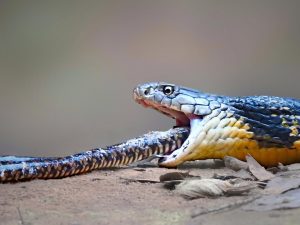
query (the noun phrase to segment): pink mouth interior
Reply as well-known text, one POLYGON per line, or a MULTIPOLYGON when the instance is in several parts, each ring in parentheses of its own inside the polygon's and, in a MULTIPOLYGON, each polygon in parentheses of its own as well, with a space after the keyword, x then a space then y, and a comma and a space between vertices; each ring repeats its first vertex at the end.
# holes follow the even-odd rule
POLYGON ((137 102, 143 106, 147 108, 149 107, 159 111, 164 114, 176 120, 176 126, 179 127, 185 127, 190 126, 190 119, 192 119, 199 116, 191 114, 186 115, 185 113, 175 110, 171 109, 161 105, 153 103, 154 102, 149 102, 146 100, 140 99, 136 99, 137 102))

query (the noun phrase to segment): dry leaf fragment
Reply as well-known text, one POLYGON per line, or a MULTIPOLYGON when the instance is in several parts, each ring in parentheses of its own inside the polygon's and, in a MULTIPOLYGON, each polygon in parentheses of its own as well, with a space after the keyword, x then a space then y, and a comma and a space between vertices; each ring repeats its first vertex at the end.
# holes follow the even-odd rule
POLYGON ((229 156, 225 156, 224 159, 223 158, 226 167, 235 171, 238 171, 242 169, 244 170, 248 170, 248 164, 245 162, 238 159, 234 157, 229 156))
POLYGON ((256 161, 252 156, 248 155, 246 157, 247 163, 249 167, 250 172, 260 181, 264 181, 269 180, 275 177, 275 175, 269 172, 256 161))
POLYGON ((164 187, 168 189, 173 190, 175 189, 175 185, 179 184, 183 180, 187 178, 196 178, 196 177, 200 179, 202 177, 198 176, 194 176, 189 174, 189 172, 169 172, 171 173, 167 173, 160 176, 160 182, 164 183, 164 187))
POLYGON ((186 180, 176 186, 176 190, 175 191, 181 195, 186 198, 191 199, 206 197, 217 197, 225 195, 240 195, 245 193, 248 192, 255 187, 257 186, 255 185, 257 184, 244 181, 242 182, 236 182, 236 183, 228 181, 229 180, 224 181, 216 179, 199 179, 195 180, 186 180))
POLYGON ((286 167, 288 171, 291 171, 300 170, 300 163, 297 163, 293 164, 284 166, 286 167))

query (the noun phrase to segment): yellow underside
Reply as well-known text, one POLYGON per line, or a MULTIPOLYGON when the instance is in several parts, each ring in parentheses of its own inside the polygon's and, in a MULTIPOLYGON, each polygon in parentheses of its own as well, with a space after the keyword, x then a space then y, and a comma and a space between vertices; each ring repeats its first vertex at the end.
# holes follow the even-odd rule
POLYGON ((291 148, 284 148, 272 147, 268 148, 259 146, 258 142, 253 139, 254 134, 250 130, 248 124, 244 124, 242 120, 237 120, 234 118, 224 118, 226 119, 212 121, 213 126, 209 123, 205 126, 199 136, 198 145, 189 151, 189 153, 184 157, 182 161, 189 161, 203 159, 221 159, 225 156, 231 156, 241 160, 245 160, 246 155, 250 155, 256 159, 261 165, 269 167, 270 166, 276 166, 280 163, 285 164, 300 162, 300 140, 296 141, 291 148))
POLYGON ((200 147, 196 149, 195 154, 188 160, 211 159, 221 159, 227 156, 231 156, 237 158, 241 160, 245 160, 246 155, 250 155, 256 159, 261 165, 268 167, 272 166, 276 166, 280 163, 285 164, 289 164, 293 163, 300 162, 300 143, 295 143, 294 147, 289 149, 290 148, 260 148, 256 141, 247 139, 240 139, 236 140, 232 139, 226 140, 221 140, 216 143, 212 145, 208 145, 200 147))

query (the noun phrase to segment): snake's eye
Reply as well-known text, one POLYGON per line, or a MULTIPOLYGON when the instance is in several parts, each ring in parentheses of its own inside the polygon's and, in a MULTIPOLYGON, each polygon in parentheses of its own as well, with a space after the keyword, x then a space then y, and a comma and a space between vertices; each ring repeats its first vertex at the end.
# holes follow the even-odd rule
POLYGON ((164 86, 163 89, 163 93, 168 96, 169 95, 173 94, 174 90, 174 87, 172 86, 164 86))

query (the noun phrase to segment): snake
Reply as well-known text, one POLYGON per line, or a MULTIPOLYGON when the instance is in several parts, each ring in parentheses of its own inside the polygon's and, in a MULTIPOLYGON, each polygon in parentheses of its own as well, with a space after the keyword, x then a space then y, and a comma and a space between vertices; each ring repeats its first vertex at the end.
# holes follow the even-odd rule
POLYGON ((0 158, 0 182, 14 182, 39 178, 42 179, 61 178, 84 173, 97 169, 116 167, 129 164, 136 161, 148 158, 153 155, 159 155, 158 166, 173 168, 187 161, 210 159, 222 159, 226 156, 231 156, 246 161, 246 155, 250 155, 263 166, 268 167, 275 166, 279 163, 288 164, 300 162, 300 100, 293 98, 270 96, 228 96, 206 93, 198 90, 164 82, 152 82, 139 85, 133 90, 133 97, 136 102, 147 108, 153 109, 175 120, 175 127, 166 131, 151 132, 136 138, 131 139, 122 143, 104 148, 100 148, 60 158, 54 157, 47 158, 7 156, 0 158))
POLYGON ((211 94, 185 87, 161 82, 153 82, 140 85, 134 91, 134 97, 137 102, 145 107, 154 109, 174 119, 177 127, 181 127, 186 126, 190 127, 190 134, 181 147, 170 153, 165 154, 159 161, 160 166, 171 167, 175 167, 186 161, 209 159, 222 159, 226 156, 231 156, 241 160, 245 160, 247 155, 251 155, 257 162, 266 167, 270 167, 278 165, 278 163, 289 164, 300 162, 300 100, 293 98, 270 96, 227 96, 211 94))

